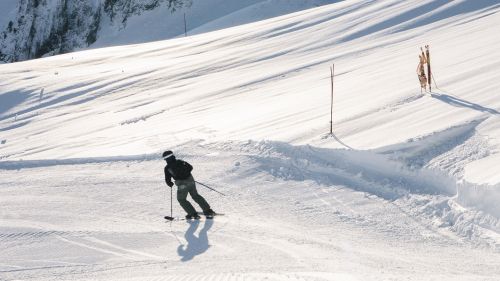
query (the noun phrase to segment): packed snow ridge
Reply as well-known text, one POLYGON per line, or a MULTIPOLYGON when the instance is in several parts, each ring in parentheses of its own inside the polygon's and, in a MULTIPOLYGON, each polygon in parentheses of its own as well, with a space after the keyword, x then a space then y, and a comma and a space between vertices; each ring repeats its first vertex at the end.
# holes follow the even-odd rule
MULTIPOLYGON (((500 276, 500 168, 500 108, 498 72, 500 68, 498 26, 500 22, 500 4, 494 0, 466 1, 361 1, 303 1, 292 9, 284 0, 268 0, 236 6, 222 13, 199 10, 201 23, 185 37, 139 44, 93 49, 0 66, 0 226, 0 279, 13 280, 145 280, 220 280, 498 280, 500 276), (226 198, 197 186, 215 210, 227 215, 193 223, 162 222, 163 215, 170 214, 170 189, 164 184, 162 152, 168 149, 194 166, 194 178, 227 194, 226 198), (420 47, 429 44, 433 74, 432 92, 421 92, 416 72, 420 47), (330 66, 335 63, 333 106, 333 131, 330 135, 330 66)), ((133 21, 145 23, 155 10, 131 15, 117 42, 128 43, 150 41, 132 31, 133 21)), ((183 215, 173 193, 173 214, 183 215)))

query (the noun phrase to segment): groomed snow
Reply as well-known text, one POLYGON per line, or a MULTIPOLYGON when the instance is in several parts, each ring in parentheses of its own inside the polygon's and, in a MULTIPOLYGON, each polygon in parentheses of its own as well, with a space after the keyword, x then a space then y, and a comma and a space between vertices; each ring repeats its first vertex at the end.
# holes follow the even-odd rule
MULTIPOLYGON (((497 97, 500 39, 497 35, 500 6, 495 0, 467 1, 371 1, 350 0, 218 31, 165 41, 91 50, 25 62, 0 66, 0 280, 262 280, 498 280, 500 276, 500 181, 498 163, 500 101, 497 97), (161 151, 172 148, 177 155, 193 164, 195 178, 227 194, 226 198, 198 186, 216 211, 227 213, 213 221, 164 223, 161 216, 170 214, 170 189, 163 183, 161 151), (435 82, 432 93, 420 93, 416 72, 420 45, 430 44, 435 82), (329 66, 335 62, 334 135, 328 135, 330 102, 329 66)), ((215 25, 237 18, 252 18, 256 7, 245 9, 210 22, 215 25)), ((174 200, 174 215, 183 214, 174 200)))
POLYGON ((186 6, 170 11, 165 3, 153 10, 143 12, 139 15, 131 15, 124 25, 119 19, 111 22, 109 18, 104 17, 105 21, 98 33, 97 40, 90 48, 97 48, 127 44, 141 43, 184 36, 186 30, 189 35, 198 34, 222 29, 267 19, 318 6, 338 2, 337 0, 240 0, 236 1, 218 0, 195 0, 186 6), (184 15, 186 19, 186 27, 184 23, 184 15))

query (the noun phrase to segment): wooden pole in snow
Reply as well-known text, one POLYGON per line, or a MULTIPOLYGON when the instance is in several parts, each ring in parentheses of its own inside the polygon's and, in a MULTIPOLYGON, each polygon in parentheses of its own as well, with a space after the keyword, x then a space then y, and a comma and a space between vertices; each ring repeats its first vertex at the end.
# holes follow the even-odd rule
POLYGON ((333 134, 333 99, 334 75, 334 65, 333 63, 331 69, 330 67, 331 73, 331 113, 330 130, 330 134, 333 134))

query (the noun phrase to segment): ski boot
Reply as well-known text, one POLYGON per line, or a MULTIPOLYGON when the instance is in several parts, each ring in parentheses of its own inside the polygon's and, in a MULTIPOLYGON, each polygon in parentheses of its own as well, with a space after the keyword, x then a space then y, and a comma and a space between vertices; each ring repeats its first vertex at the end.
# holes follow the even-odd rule
POLYGON ((207 219, 212 219, 216 214, 212 209, 208 209, 208 210, 203 211, 203 216, 204 214, 207 219))
POLYGON ((200 219, 200 215, 199 217, 198 213, 193 213, 195 214, 189 214, 185 216, 186 220, 198 220, 200 219))

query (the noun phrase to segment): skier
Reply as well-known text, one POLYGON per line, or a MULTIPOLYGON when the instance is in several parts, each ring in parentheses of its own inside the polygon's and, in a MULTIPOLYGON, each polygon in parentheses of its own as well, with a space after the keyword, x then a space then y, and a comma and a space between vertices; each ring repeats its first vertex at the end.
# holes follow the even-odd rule
POLYGON ((200 219, 200 217, 195 209, 187 199, 188 192, 193 199, 202 209, 204 214, 207 218, 211 218, 216 214, 207 202, 197 191, 195 181, 191 173, 193 167, 185 161, 176 159, 172 151, 165 151, 162 156, 167 164, 164 169, 165 181, 168 186, 172 188, 174 184, 170 181, 173 177, 177 186, 177 199, 181 206, 187 212, 186 219, 200 219))

